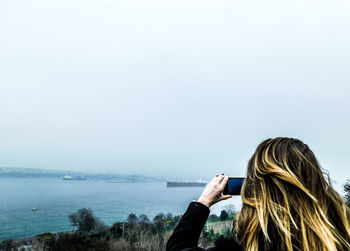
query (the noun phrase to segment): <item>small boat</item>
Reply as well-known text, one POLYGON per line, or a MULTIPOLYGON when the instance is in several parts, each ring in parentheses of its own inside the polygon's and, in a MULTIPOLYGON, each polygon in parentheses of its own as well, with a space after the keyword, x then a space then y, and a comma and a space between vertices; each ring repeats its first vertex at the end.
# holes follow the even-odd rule
POLYGON ((66 175, 61 179, 64 180, 86 180, 86 179, 80 176, 73 177, 68 175, 66 175))
POLYGON ((32 208, 32 211, 38 211, 38 208, 34 208, 36 207, 32 208))

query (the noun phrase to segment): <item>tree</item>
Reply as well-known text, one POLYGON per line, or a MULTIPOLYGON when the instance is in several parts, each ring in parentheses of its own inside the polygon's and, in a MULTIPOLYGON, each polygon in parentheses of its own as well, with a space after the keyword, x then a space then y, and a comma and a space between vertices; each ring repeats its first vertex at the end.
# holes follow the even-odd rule
POLYGON ((220 220, 223 221, 227 219, 228 217, 228 215, 226 211, 224 210, 222 210, 220 214, 220 220))
POLYGON ((172 219, 173 217, 172 213, 168 212, 170 213, 168 213, 165 215, 165 219, 168 220, 172 219))
POLYGON ((138 220, 138 217, 134 214, 131 213, 131 215, 130 213, 127 219, 127 222, 130 224, 136 224, 138 220))
POLYGON ((219 221, 219 217, 215 214, 211 214, 208 219, 210 220, 208 221, 214 221, 212 222, 219 221))
POLYGON ((164 221, 165 217, 164 213, 160 213, 154 217, 153 222, 156 223, 162 223, 164 221))
POLYGON ((149 223, 150 221, 146 215, 144 214, 140 215, 138 218, 138 222, 141 223, 149 223))
POLYGON ((350 179, 347 179, 347 180, 344 186, 345 197, 345 201, 348 207, 350 207, 350 179))
POLYGON ((101 226, 103 226, 103 224, 98 218, 94 217, 92 212, 91 209, 84 208, 77 210, 79 211, 68 216, 71 223, 74 227, 77 227, 79 231, 85 232, 89 232, 101 226))
POLYGON ((155 233, 157 233, 161 234, 161 233, 163 230, 165 226, 164 226, 165 221, 165 217, 164 213, 160 213, 154 217, 153 222, 154 222, 153 229, 155 233))

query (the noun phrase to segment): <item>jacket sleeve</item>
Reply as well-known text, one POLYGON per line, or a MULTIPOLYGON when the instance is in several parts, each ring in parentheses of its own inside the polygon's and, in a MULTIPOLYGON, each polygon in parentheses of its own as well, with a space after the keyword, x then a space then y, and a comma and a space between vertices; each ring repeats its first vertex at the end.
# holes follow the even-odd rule
POLYGON ((191 202, 187 210, 180 220, 172 235, 170 237, 167 243, 166 250, 168 251, 189 250, 194 251, 200 250, 204 250, 204 249, 197 247, 199 238, 202 230, 210 212, 208 207, 198 202, 191 202))

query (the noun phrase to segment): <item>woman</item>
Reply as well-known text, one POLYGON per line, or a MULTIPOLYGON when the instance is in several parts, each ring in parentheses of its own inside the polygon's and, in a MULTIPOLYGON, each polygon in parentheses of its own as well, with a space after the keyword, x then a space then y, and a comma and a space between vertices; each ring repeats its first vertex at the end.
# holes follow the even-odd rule
MULTIPOLYGON (((243 206, 236 220, 235 230, 236 234, 235 239, 221 239, 216 242, 216 247, 208 250, 247 250, 251 251, 270 250, 344 251, 350 249, 350 241, 349 210, 341 197, 332 187, 329 180, 324 177, 329 175, 324 174, 318 162, 313 153, 307 145, 297 139, 280 137, 263 141, 258 147, 248 163, 247 176, 241 191, 243 206)), ((203 250, 197 246, 199 237, 209 213, 210 206, 221 200, 231 198, 221 194, 228 180, 227 176, 221 175, 214 178, 207 186, 198 200, 191 203, 168 241, 167 250, 203 250)))

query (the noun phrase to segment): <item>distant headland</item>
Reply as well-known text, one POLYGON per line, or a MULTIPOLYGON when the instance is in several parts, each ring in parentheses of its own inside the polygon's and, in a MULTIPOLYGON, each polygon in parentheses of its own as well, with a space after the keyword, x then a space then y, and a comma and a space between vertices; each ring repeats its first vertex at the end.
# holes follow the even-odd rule
POLYGON ((57 178, 61 179, 65 177, 72 177, 72 179, 65 179, 68 180, 101 180, 113 182, 161 182, 166 180, 161 177, 157 177, 147 176, 135 174, 125 174, 103 173, 93 173, 83 172, 65 171, 57 170, 41 169, 33 168, 11 167, 0 167, 0 178, 57 178), (79 178, 73 178, 77 176, 79 178))

